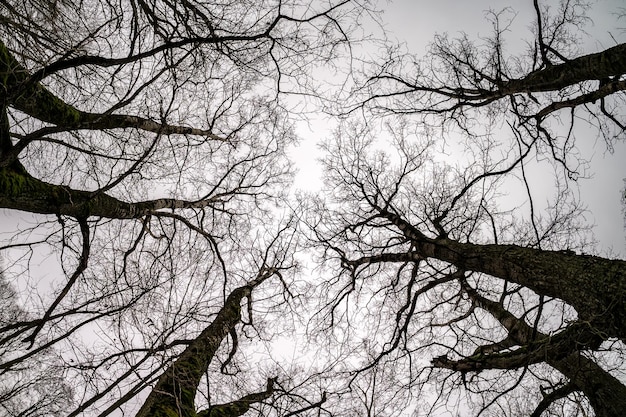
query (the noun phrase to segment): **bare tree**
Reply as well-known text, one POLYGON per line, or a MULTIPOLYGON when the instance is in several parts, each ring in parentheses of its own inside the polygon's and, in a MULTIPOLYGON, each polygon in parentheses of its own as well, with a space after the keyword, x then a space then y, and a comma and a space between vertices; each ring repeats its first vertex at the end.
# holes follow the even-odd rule
MULTIPOLYGON (((286 375, 240 360, 240 351, 255 352, 251 340, 270 339, 274 334, 258 315, 283 315, 286 322, 297 288, 291 286, 291 254, 297 243, 290 226, 274 226, 277 207, 285 197, 293 171, 285 149, 295 142, 293 103, 285 98, 292 93, 314 97, 319 85, 310 75, 323 61, 335 66, 334 58, 348 47, 352 29, 365 7, 357 2, 266 2, 126 1, 3 1, 0 8, 0 205, 17 224, 8 231, 2 246, 5 278, 15 289, 14 299, 25 313, 2 321, 0 370, 5 381, 15 381, 23 368, 32 367, 52 350, 60 356, 59 376, 72 386, 73 396, 63 415, 107 415, 119 409, 146 415, 240 415, 253 406, 261 413, 296 413, 321 407, 320 397, 304 389, 292 399, 286 375), (245 299, 249 306, 242 318, 238 310, 245 299), (261 300, 252 302, 252 288, 261 300)), ((20 393, 4 389, 2 401, 20 393)), ((14 414, 28 414, 28 404, 14 414)), ((56 412, 50 407, 39 410, 43 414, 56 412)))
MULTIPOLYGON (((230 293, 222 307, 211 324, 200 333, 196 338, 189 342, 187 347, 159 378, 136 416, 143 416, 194 415, 209 416, 229 415, 236 416, 244 414, 252 404, 266 400, 273 394, 275 381, 272 377, 268 379, 266 391, 247 395, 237 400, 223 404, 211 405, 208 409, 196 413, 195 400, 197 390, 202 378, 215 354, 225 338, 230 334, 236 340, 235 328, 241 321, 241 304, 244 297, 251 298, 253 289, 275 274, 279 272, 278 268, 272 267, 265 270, 261 270, 256 278, 250 281, 244 286, 237 288, 230 293)), ((234 343, 231 354, 235 354, 236 346, 234 343)))
POLYGON ((534 1, 536 23, 526 53, 506 52, 507 13, 492 12, 493 35, 481 42, 438 36, 426 58, 393 54, 372 66, 340 112, 365 115, 366 124, 346 119, 326 146, 326 189, 320 198, 306 198, 297 212, 308 228, 308 242, 320 261, 316 285, 296 279, 302 234, 291 216, 278 220, 293 171, 285 150, 296 141, 294 123, 302 104, 290 99, 295 94, 315 101, 323 90, 315 75, 321 63, 334 70, 352 57, 350 38, 368 4, 351 1, 238 1, 220 2, 149 0, 2 1, 0 14, 0 206, 14 222, 4 234, 2 296, 8 312, 0 321, 0 407, 16 415, 238 416, 243 415, 388 415, 460 413, 466 406, 477 414, 619 416, 626 407, 624 382, 626 263, 595 252, 570 180, 578 175, 580 159, 573 150, 577 121, 587 118, 609 145, 623 137, 624 48, 620 42, 596 52, 579 50, 572 41, 585 23, 585 3, 564 0, 556 9, 534 1), (319 345, 310 366, 285 366, 272 359, 272 342, 290 336, 297 319, 306 320, 313 309, 307 332, 319 345), (547 153, 555 194, 547 208, 536 203, 528 174, 547 153), (463 146, 463 156, 453 163, 447 156, 457 133, 463 146), (508 204, 505 189, 518 188, 527 202, 508 204), (570 118, 564 131, 553 126, 568 110, 570 118))
POLYGON ((368 335, 378 352, 375 359, 363 362, 357 373, 367 373, 379 367, 406 367, 405 389, 421 392, 435 386, 440 391, 436 397, 423 396, 423 413, 459 412, 463 396, 469 395, 466 405, 480 414, 515 415, 562 415, 567 412, 581 415, 618 416, 625 410, 623 377, 624 313, 626 262, 598 254, 582 217, 584 207, 571 190, 585 160, 576 150, 576 127, 581 124, 590 124, 610 148, 615 140, 623 139, 624 45, 619 43, 598 52, 582 52, 578 47, 589 4, 567 1, 554 8, 535 0, 535 25, 527 53, 513 54, 506 50, 509 10, 489 13, 494 34, 477 42, 466 36, 452 41, 447 35, 437 36, 425 58, 395 53, 396 47, 383 63, 374 61, 353 93, 354 104, 341 112, 364 115, 365 123, 345 122, 327 148, 326 171, 327 187, 319 200, 312 202, 308 222, 312 241, 332 277, 321 286, 328 303, 318 312, 321 328, 338 327, 355 339, 368 335), (547 206, 537 205, 528 172, 541 168, 543 185, 554 184, 554 197, 547 206), (506 203, 510 190, 520 190, 522 203, 506 203), (376 131, 379 121, 387 130, 376 131))
POLYGON ((572 413, 580 404, 577 395, 582 393, 597 416, 619 416, 626 407, 621 364, 626 333, 623 326, 626 274, 626 261, 574 252, 581 249, 589 251, 584 230, 577 225, 580 210, 562 189, 557 197, 561 205, 549 221, 524 221, 525 209, 500 210, 499 188, 507 182, 504 174, 474 178, 475 165, 455 168, 438 161, 434 150, 435 139, 415 138, 399 121, 390 124, 390 135, 395 135, 396 155, 376 149, 381 144, 367 128, 352 125, 338 131, 325 160, 328 189, 325 199, 312 202, 307 222, 313 234, 311 238, 331 276, 320 288, 327 301, 318 312, 319 329, 339 327, 346 335, 343 340, 355 349, 364 337, 376 353, 356 368, 357 375, 391 367, 403 369, 401 388, 423 392, 421 404, 435 414, 442 406, 456 413, 461 392, 471 393, 477 412, 535 414, 563 406, 572 413), (424 393, 436 386, 441 395, 433 400, 424 393), (514 410, 509 406, 522 398, 530 402, 514 410))
POLYGON ((437 386, 438 396, 421 398, 423 413, 459 412, 461 401, 478 413, 516 415, 595 411, 598 416, 618 416, 626 409, 621 367, 626 331, 622 326, 626 262, 594 255, 593 242, 582 219, 584 207, 571 191, 585 157, 576 152, 576 126, 584 122, 593 126, 609 147, 625 133, 620 111, 624 96, 623 44, 594 53, 583 53, 576 45, 589 6, 580 2, 562 2, 555 9, 534 1, 535 25, 527 53, 512 55, 506 48, 509 10, 489 13, 494 33, 481 41, 437 35, 426 57, 398 54, 395 47, 382 63, 373 61, 352 93, 353 107, 342 107, 343 114, 364 115, 365 123, 347 121, 327 146, 326 173, 327 187, 319 200, 312 202, 308 222, 312 240, 331 276, 321 287, 328 301, 318 314, 320 329, 340 327, 353 347, 364 336, 379 354, 361 364, 357 374, 373 372, 378 368, 405 367, 405 378, 395 385, 420 393, 437 386), (547 207, 537 203, 529 172, 542 169, 543 185, 554 184, 554 195, 547 207))
MULTIPOLYGON (((13 369, 3 369, 0 373, 1 378, 0 387, 0 409, 4 415, 11 416, 62 416, 65 409, 70 403, 73 392, 64 379, 64 372, 63 363, 58 353, 53 348, 43 352, 35 361, 31 361, 27 366, 18 366, 13 369)), ((28 318, 26 312, 17 305, 17 296, 15 291, 0 274, 0 307, 2 311, 0 326, 4 327, 19 321, 24 321, 28 318)), ((1 344, 0 357, 6 357, 20 351, 22 343, 18 340, 12 340, 1 344)))
MULTIPOLYGON (((389 48, 389 54, 369 67, 354 92, 352 105, 342 110, 348 112, 361 108, 375 114, 410 114, 427 125, 456 129, 466 134, 467 140, 472 141, 491 135, 504 123, 511 125, 520 135, 524 145, 559 162, 571 178, 581 176, 581 157, 575 153, 578 127, 591 126, 612 150, 613 141, 623 139, 626 125, 620 110, 624 104, 626 63, 624 59, 626 45, 617 41, 601 50, 585 51, 581 46, 585 38, 585 26, 589 23, 588 12, 594 2, 574 1, 545 2, 534 0, 532 4, 535 12, 531 38, 525 41, 526 51, 516 50, 509 45, 519 40, 520 34, 510 29, 516 16, 515 10, 489 11, 488 18, 493 33, 476 41, 467 35, 455 39, 446 34, 437 35, 425 57, 400 52, 401 48, 389 48)), ((517 148, 517 138, 513 135, 512 147, 517 148)))

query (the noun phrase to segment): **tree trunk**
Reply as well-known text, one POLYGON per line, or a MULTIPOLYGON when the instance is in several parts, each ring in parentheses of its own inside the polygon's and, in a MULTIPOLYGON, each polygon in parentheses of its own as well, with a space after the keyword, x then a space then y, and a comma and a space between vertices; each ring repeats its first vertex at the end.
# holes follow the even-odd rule
POLYGON ((582 56, 560 64, 547 67, 529 74, 523 78, 503 83, 500 91, 504 94, 511 94, 529 92, 536 92, 555 91, 582 82, 592 80, 600 80, 626 73, 626 44, 620 44, 613 47, 597 53, 582 56))
POLYGON ((592 360, 584 356, 581 353, 577 352, 560 359, 548 359, 547 363, 555 368, 568 378, 578 388, 585 394, 594 410, 596 417, 624 417, 626 410, 626 387, 615 378, 604 370, 592 360))
POLYGON ((203 375, 222 341, 239 322, 241 318, 240 309, 240 304, 243 298, 250 295, 251 287, 240 287, 233 291, 228 297, 224 305, 213 322, 191 343, 159 379, 141 408, 135 417, 191 417, 196 415, 194 402, 197 388, 203 375))
POLYGON ((105 193, 71 189, 66 186, 51 184, 34 178, 20 167, 15 168, 0 168, 0 207, 41 214, 49 214, 64 215, 76 218, 86 218, 93 216, 115 219, 131 219, 141 217, 163 209, 203 208, 218 203, 219 199, 212 198, 196 201, 189 201, 167 198, 138 202, 127 202, 120 200, 105 193))
POLYGON ((383 211, 384 216, 393 222, 413 244, 416 252, 413 256, 409 253, 407 257, 419 256, 439 259, 455 265, 460 269, 480 272, 525 286, 539 294, 561 299, 576 309, 580 320, 586 321, 606 338, 615 337, 626 342, 626 261, 608 259, 587 255, 578 255, 569 251, 551 251, 522 247, 514 245, 500 245, 496 244, 482 245, 458 242, 447 238, 429 238, 395 214, 383 211))
POLYGON ((614 336, 626 341, 626 309, 624 303, 626 299, 626 262, 621 260, 612 260, 598 257, 558 251, 548 251, 509 245, 479 245, 455 242, 448 239, 439 239, 435 241, 419 243, 416 247, 424 256, 433 257, 453 264, 460 268, 484 273, 525 286, 539 294, 558 298, 568 303, 576 309, 581 320, 587 321, 604 334, 605 338, 614 336))
MULTIPOLYGON (((584 356, 581 350, 589 347, 577 343, 578 335, 588 333, 582 339, 595 339, 593 334, 589 335, 588 326, 584 323, 574 323, 555 335, 550 336, 538 331, 504 308, 502 304, 484 297, 462 280, 461 285, 466 294, 481 308, 496 318, 509 333, 505 340, 513 342, 502 346, 503 354, 498 350, 493 353, 484 354, 488 349, 478 348, 474 355, 460 360, 450 360, 445 356, 433 359, 434 366, 461 372, 478 372, 488 369, 518 369, 536 363, 544 362, 556 369, 569 379, 572 387, 576 390, 582 391, 589 400, 597 417, 622 417, 626 408, 626 386, 590 359, 584 356), (510 351, 512 346, 520 346, 510 351)), ((493 344, 488 347, 497 346, 501 344, 493 344)), ((547 404, 541 404, 545 408, 547 404)))
MULTIPOLYGON (((212 359, 224 338, 230 333, 241 320, 241 303, 244 298, 249 297, 253 289, 278 272, 276 268, 265 268, 259 272, 256 278, 247 284, 232 291, 212 323, 200 333, 175 361, 168 368, 162 375, 135 417, 193 417, 197 415, 194 402, 198 386, 212 359)), ((268 388, 266 392, 245 397, 241 401, 221 405, 219 409, 228 410, 233 406, 241 410, 243 406, 238 402, 247 401, 248 406, 254 400, 260 401, 271 394, 273 382, 268 381, 268 388)))

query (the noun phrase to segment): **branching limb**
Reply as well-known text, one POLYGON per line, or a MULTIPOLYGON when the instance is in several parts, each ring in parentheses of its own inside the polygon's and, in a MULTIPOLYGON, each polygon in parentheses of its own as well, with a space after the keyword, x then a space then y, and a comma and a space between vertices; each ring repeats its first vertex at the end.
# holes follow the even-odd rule
POLYGON ((461 282, 463 289, 477 305, 487 311, 507 329, 509 338, 521 347, 510 352, 481 354, 457 360, 449 360, 446 355, 432 359, 433 366, 460 372, 478 372, 488 369, 517 369, 536 363, 546 362, 571 380, 571 391, 558 392, 553 396, 547 395, 536 409, 546 408, 551 402, 576 390, 584 392, 598 416, 618 417, 626 405, 626 386, 580 352, 586 349, 597 349, 603 338, 586 323, 577 322, 570 325, 564 330, 553 336, 546 335, 516 317, 504 308, 501 303, 493 301, 481 296, 465 282, 461 282))
POLYGON ((316 409, 314 408, 319 408, 326 402, 327 396, 326 392, 323 392, 320 400, 302 408, 295 411, 290 412, 284 415, 286 416, 283 417, 289 417, 297 415, 309 410, 316 409))
POLYGON ((51 184, 32 177, 28 173, 9 169, 0 169, 0 207, 7 208, 41 214, 52 214, 69 216, 75 218, 87 218, 92 216, 115 219, 128 219, 139 218, 166 209, 201 209, 219 203, 222 199, 211 197, 197 201, 190 201, 170 198, 166 198, 136 202, 127 202, 120 200, 105 193, 77 190, 66 186, 51 184))
POLYGON ((198 385, 221 343, 231 331, 241 320, 241 303, 244 298, 249 296, 253 289, 274 275, 278 269, 273 267, 261 269, 256 277, 247 284, 232 291, 212 323, 200 333, 162 375, 139 411, 136 417, 151 417, 160 413, 167 415, 174 413, 178 415, 195 415, 195 409, 194 402, 198 385))
POLYGON ((47 310, 37 326, 33 331, 31 335, 24 339, 24 342, 29 343, 29 349, 33 346, 35 339, 44 326, 49 320, 55 309, 67 295, 72 287, 87 268, 90 250, 90 229, 86 219, 78 219, 82 237, 82 251, 79 259, 79 263, 72 275, 69 279, 65 286, 47 310))
MULTIPOLYGON (((586 94, 584 94, 568 100, 554 102, 540 110, 534 117, 540 120, 544 118, 548 115, 558 110, 565 108, 574 108, 580 105, 588 103, 594 103, 598 100, 602 100, 606 97, 620 91, 626 90, 626 80, 621 81, 614 81, 602 85, 596 90, 586 94)), ((623 130, 624 126, 616 120, 612 120, 623 130)), ((613 116, 604 111, 603 113, 613 119, 613 116)))
MULTIPOLYGON (((91 113, 82 111, 64 101, 40 83, 32 83, 28 72, 13 56, 6 46, 0 40, 0 72, 3 76, 4 83, 2 87, 6 96, 6 105, 10 106, 43 122, 54 124, 57 128, 48 128, 45 133, 85 129, 91 130, 120 129, 133 128, 162 135, 183 134, 202 136, 218 141, 226 141, 227 139, 214 134, 210 130, 161 123, 138 116, 104 113, 91 113)), ((17 143, 15 149, 21 152, 25 147, 25 143, 17 143)), ((13 161, 4 157, 1 166, 6 166, 13 161)), ((12 160, 18 157, 14 154, 10 154, 12 160)), ((29 139, 21 139, 27 143, 29 139)))
POLYGON ((220 368, 220 371, 224 374, 228 374, 227 367, 232 361, 233 358, 237 351, 238 345, 238 338, 237 333, 235 328, 230 329, 231 342, 232 340, 232 346, 227 358, 226 359, 222 364, 220 368))
POLYGON ((566 397, 572 393, 579 390, 572 382, 555 389, 547 394, 542 391, 543 398, 536 407, 530 417, 540 417, 543 412, 547 410, 550 405, 554 402, 562 398, 566 397))
POLYGON ((266 400, 271 397, 274 392, 274 385, 277 379, 268 377, 266 390, 264 391, 247 395, 235 401, 227 403, 212 406, 206 410, 201 411, 197 413, 197 417, 220 417, 224 416, 235 417, 241 416, 247 412, 252 404, 259 403, 266 400))

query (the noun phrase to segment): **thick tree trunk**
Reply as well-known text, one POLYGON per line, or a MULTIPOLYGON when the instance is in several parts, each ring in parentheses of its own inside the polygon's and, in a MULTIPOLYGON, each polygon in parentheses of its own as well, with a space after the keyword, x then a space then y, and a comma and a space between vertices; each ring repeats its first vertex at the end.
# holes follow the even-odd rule
POLYGON ((626 44, 621 44, 597 53, 582 56, 560 64, 547 67, 529 74, 523 78, 504 83, 501 87, 501 92, 506 95, 518 93, 554 91, 585 81, 606 79, 612 77, 626 74, 626 44))
MULTIPOLYGON (((433 365, 439 367, 461 372, 481 371, 487 369, 518 369, 536 363, 545 362, 559 371, 570 380, 572 387, 583 392, 594 409, 597 417, 622 417, 626 408, 626 386, 581 352, 588 347, 583 343, 577 343, 580 334, 590 344, 597 343, 592 339, 596 339, 585 323, 574 323, 555 335, 549 336, 538 331, 504 308, 502 304, 482 296, 462 280, 461 284, 465 292, 477 306, 490 313, 509 332, 506 340, 512 342, 502 346, 503 354, 498 350, 493 353, 483 353, 492 350, 479 347, 473 356, 459 360, 449 360, 446 356, 433 359, 433 365), (519 347, 510 351, 513 346, 519 347)), ((498 346, 498 343, 488 347, 498 346)))
MULTIPOLYGON (((246 285, 233 290, 227 298, 225 303, 212 323, 202 331, 162 375, 135 417, 193 417, 197 415, 194 402, 198 386, 217 350, 224 339, 235 327, 241 321, 241 303, 244 298, 249 297, 254 288, 276 273, 276 268, 269 268, 260 272, 258 276, 246 285)), ((243 410, 253 402, 260 401, 268 397, 272 392, 273 382, 268 382, 268 389, 265 393, 255 394, 245 397, 241 400, 214 407, 218 410, 226 411, 231 410, 233 414, 224 414, 236 416, 241 415, 235 413, 243 410)))
POLYGON ((569 379, 578 388, 585 394, 594 410, 597 417, 623 417, 626 412, 626 387, 615 378, 590 359, 577 352, 560 359, 550 359, 546 362, 559 371, 569 379))
POLYGON ((208 199, 197 201, 189 201, 167 198, 138 202, 126 202, 104 193, 76 190, 65 186, 52 184, 42 181, 31 176, 20 167, 16 169, 8 168, 0 169, 0 207, 41 214, 49 214, 64 215, 76 218, 86 218, 93 216, 116 219, 129 219, 141 217, 163 209, 203 208, 218 203, 219 199, 208 199))
POLYGON ((420 242, 417 246, 419 251, 425 256, 432 257, 449 262, 463 269, 481 272, 527 287, 539 294, 558 298, 573 306, 577 311, 580 319, 589 322, 607 337, 616 337, 626 340, 626 262, 621 260, 611 260, 598 257, 564 252, 547 251, 510 245, 476 245, 467 243, 463 244, 447 239, 439 239, 429 242, 420 242))
POLYGON ((203 375, 223 340, 241 320, 240 305, 243 298, 249 296, 251 291, 250 287, 241 287, 231 293, 215 319, 184 351, 172 365, 162 375, 135 417, 191 417, 196 415, 194 402, 197 388, 203 375))
POLYGON ((576 309, 580 319, 587 322, 606 338, 616 337, 626 342, 626 261, 608 259, 586 255, 580 255, 567 251, 549 251, 522 247, 514 245, 480 245, 468 243, 462 243, 446 238, 431 239, 427 237, 395 214, 386 212, 383 214, 396 225, 415 246, 415 254, 406 256, 435 258, 455 265, 460 269, 480 272, 525 286, 539 294, 561 299, 576 309))

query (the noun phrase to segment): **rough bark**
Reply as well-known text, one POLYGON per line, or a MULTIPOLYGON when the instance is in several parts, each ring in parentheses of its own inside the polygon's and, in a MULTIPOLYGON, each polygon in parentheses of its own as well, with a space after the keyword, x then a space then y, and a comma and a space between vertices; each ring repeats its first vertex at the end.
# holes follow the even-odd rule
POLYGON ((129 219, 141 217, 163 209, 203 208, 219 202, 219 198, 210 198, 198 201, 189 201, 167 198, 136 202, 127 202, 120 200, 105 193, 76 190, 66 186, 51 184, 32 177, 22 167, 0 169, 0 207, 41 214, 49 214, 64 215, 76 218, 87 218, 91 216, 119 219, 129 219))
POLYGON ((165 198, 140 202, 125 202, 103 192, 78 190, 66 186, 52 184, 31 176, 17 159, 19 154, 30 139, 23 139, 14 145, 11 138, 8 109, 12 107, 42 121, 60 126, 60 130, 134 128, 162 134, 189 134, 207 136, 216 140, 223 140, 209 131, 162 124, 135 116, 107 114, 97 114, 83 112, 64 102, 39 83, 32 83, 29 79, 29 73, 13 56, 0 40, 0 82, 5 93, 0 100, 0 207, 40 214, 50 214, 70 216, 79 219, 85 219, 91 216, 120 219, 137 218, 164 209, 203 208, 216 203, 219 199, 206 199, 199 201, 189 201, 165 198))
POLYGON ((512 245, 461 243, 447 238, 429 238, 394 213, 380 209, 381 214, 397 226, 415 247, 415 252, 404 254, 407 261, 422 257, 438 259, 455 265, 460 269, 480 272, 522 285, 540 294, 561 299, 576 309, 580 319, 587 322, 605 338, 616 337, 626 342, 626 261, 608 259, 587 255, 578 255, 569 251, 548 251, 512 245))
POLYGON ((168 125, 137 116, 106 113, 92 113, 82 111, 64 101, 51 92, 39 82, 34 82, 29 73, 13 56, 4 43, 0 42, 0 80, 5 90, 6 100, 8 105, 41 121, 53 124, 64 130, 88 129, 95 130, 133 128, 164 135, 175 134, 188 134, 208 137, 214 140, 224 141, 224 139, 214 134, 209 130, 205 130, 188 127, 168 125))
POLYGON ((597 53, 582 56, 557 65, 552 65, 531 73, 523 78, 503 83, 500 89, 505 95, 517 93, 554 91, 589 80, 601 80, 621 75, 626 73, 626 44, 620 44, 597 53))
MULTIPOLYGON (((162 375, 135 417, 190 417, 197 416, 194 403, 196 393, 199 383, 221 343, 230 332, 241 321, 241 303, 243 299, 250 296, 252 289, 260 284, 275 273, 276 269, 269 269, 260 273, 257 278, 246 285, 232 291, 212 323, 200 333, 162 375)), ((222 405, 224 411, 228 411, 229 404, 240 410, 242 405, 235 402, 222 405)), ((259 402, 264 399, 262 395, 257 397, 259 402)), ((221 414, 239 416, 240 414, 226 414, 221 414)), ((247 401, 248 408, 251 401, 247 401)))
POLYGON ((583 392, 589 400, 597 417, 621 417, 626 409, 626 387, 592 360, 584 356, 580 351, 593 346, 586 346, 580 340, 587 339, 591 344, 599 343, 592 330, 584 323, 575 323, 556 335, 549 336, 534 329, 523 320, 516 317, 499 303, 481 296, 473 289, 463 283, 464 290, 476 304, 497 319, 508 332, 508 339, 512 340, 519 348, 507 353, 486 354, 479 348, 475 354, 470 357, 455 361, 442 357, 433 359, 433 365, 461 372, 478 371, 489 369, 517 369, 534 363, 545 362, 559 371, 568 378, 575 389, 583 392))

